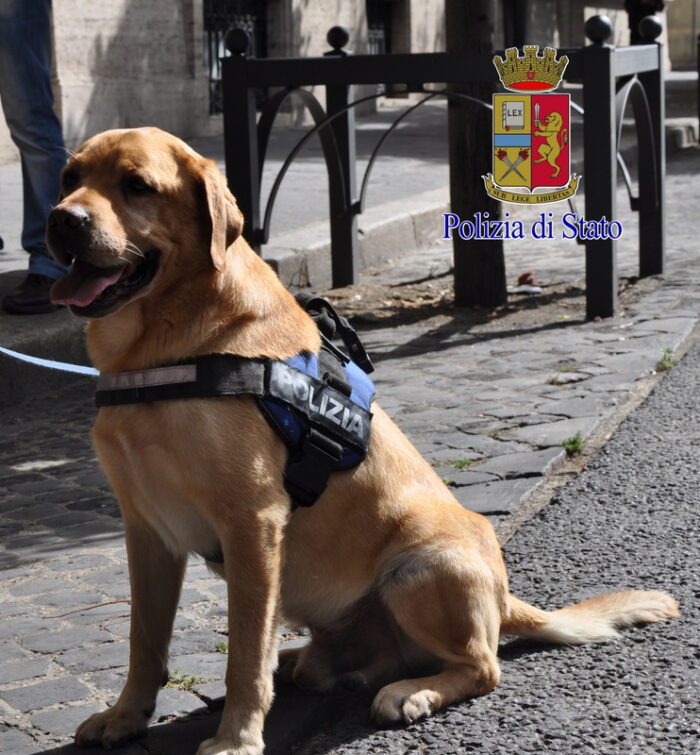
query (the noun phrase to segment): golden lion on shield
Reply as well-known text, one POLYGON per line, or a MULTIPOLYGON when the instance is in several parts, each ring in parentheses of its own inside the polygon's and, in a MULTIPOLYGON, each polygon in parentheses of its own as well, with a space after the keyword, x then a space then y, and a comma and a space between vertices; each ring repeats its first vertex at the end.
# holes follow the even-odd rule
POLYGON ((552 178, 556 178, 559 175, 561 168, 557 163, 557 159, 563 148, 568 142, 568 130, 562 129, 563 121, 562 115, 557 112, 553 112, 544 117, 544 123, 538 119, 535 122, 540 130, 535 131, 533 135, 546 138, 546 143, 540 145, 537 151, 541 157, 534 163, 541 163, 545 161, 555 169, 552 178))

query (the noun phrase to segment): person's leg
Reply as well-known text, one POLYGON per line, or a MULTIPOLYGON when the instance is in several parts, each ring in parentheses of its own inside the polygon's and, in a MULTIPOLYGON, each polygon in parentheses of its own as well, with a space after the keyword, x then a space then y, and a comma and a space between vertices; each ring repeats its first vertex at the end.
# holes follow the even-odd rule
POLYGON ((53 97, 51 87, 51 0, 4 0, 0 5, 0 100, 13 140, 20 150, 23 175, 24 203, 22 246, 30 255, 29 272, 53 278, 60 276, 65 270, 48 256, 44 239, 46 218, 59 194, 60 172, 66 160, 60 124, 53 110, 53 97))

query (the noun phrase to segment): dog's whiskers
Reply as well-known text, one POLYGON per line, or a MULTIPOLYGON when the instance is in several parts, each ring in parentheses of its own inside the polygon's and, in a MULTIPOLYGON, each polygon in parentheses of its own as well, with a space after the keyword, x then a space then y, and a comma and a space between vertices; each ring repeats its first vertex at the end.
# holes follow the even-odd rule
POLYGON ((141 249, 137 245, 130 241, 127 241, 124 250, 125 253, 132 254, 145 260, 145 255, 141 249))

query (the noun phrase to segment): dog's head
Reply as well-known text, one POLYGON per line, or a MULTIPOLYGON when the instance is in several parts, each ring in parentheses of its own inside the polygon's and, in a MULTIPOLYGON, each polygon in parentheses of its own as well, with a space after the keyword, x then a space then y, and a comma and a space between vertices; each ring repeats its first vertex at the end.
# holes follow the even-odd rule
POLYGON ((216 164, 201 157, 180 140, 156 128, 108 131, 91 138, 72 155, 63 172, 61 198, 47 221, 47 243, 51 253, 60 263, 71 266, 69 272, 54 284, 51 295, 54 302, 68 305, 75 314, 94 318, 109 315, 136 301, 191 277, 201 270, 222 271, 226 264, 226 250, 242 232, 243 218, 216 164))

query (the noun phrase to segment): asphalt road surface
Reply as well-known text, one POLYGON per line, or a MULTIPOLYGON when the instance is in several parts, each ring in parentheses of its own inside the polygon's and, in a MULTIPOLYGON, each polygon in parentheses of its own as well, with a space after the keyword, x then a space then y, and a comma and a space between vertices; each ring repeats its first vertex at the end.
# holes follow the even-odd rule
POLYGON ((459 705, 406 729, 378 730, 369 722, 368 703, 350 699, 338 719, 294 752, 298 755, 342 754, 467 753, 522 755, 529 753, 575 753, 579 755, 700 753, 700 630, 698 623, 700 548, 700 344, 676 366, 640 409, 630 416, 585 473, 561 490, 551 504, 517 533, 505 549, 513 593, 544 608, 555 608, 600 592, 631 588, 662 588, 677 596, 683 613, 680 620, 626 630, 620 640, 610 644, 573 648, 514 643, 501 646, 502 683, 493 694, 459 705))

